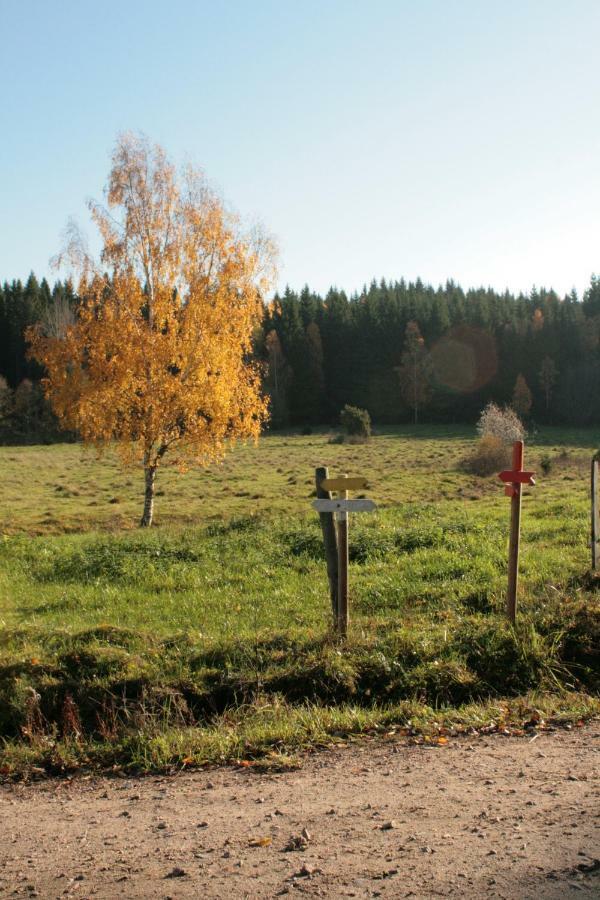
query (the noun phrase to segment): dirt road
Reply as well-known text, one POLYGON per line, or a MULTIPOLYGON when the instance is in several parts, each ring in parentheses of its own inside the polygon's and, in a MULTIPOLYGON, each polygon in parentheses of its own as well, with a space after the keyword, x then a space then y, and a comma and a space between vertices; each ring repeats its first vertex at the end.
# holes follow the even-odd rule
POLYGON ((226 769, 167 777, 50 781, 35 785, 3 786, 0 790, 0 896, 131 898, 268 898, 285 895, 319 897, 464 897, 533 898, 600 897, 600 721, 583 728, 519 738, 496 736, 454 740, 433 750, 401 743, 363 743, 309 757, 301 770, 292 773, 260 775, 250 771, 226 769))

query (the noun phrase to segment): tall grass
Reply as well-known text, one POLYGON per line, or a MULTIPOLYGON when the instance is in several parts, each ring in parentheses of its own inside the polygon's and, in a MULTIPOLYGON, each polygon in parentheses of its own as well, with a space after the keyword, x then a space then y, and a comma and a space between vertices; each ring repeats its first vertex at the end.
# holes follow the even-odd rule
POLYGON ((0 545, 0 738, 4 741, 0 765, 8 775, 39 765, 53 771, 84 765, 148 768, 274 754, 279 761, 308 742, 324 742, 331 734, 391 727, 433 729, 436 722, 475 723, 491 703, 512 709, 515 720, 532 705, 575 718, 598 710, 600 630, 598 583, 589 573, 587 480, 590 436, 553 433, 551 441, 528 448, 528 466, 543 453, 552 457, 552 467, 524 497, 519 626, 510 630, 503 616, 509 511, 499 482, 465 475, 458 467, 469 445, 465 435, 430 430, 415 438, 407 432, 382 435, 363 447, 329 446, 326 435, 269 438, 260 448, 242 448, 221 471, 172 484, 176 497, 165 494, 161 527, 138 532, 103 517, 114 491, 134 507, 133 484, 115 469, 73 447, 27 448, 18 451, 19 485, 11 485, 12 506, 0 508, 4 533, 0 545), (328 591, 318 520, 310 507, 314 465, 328 462, 332 470, 367 475, 379 512, 352 519, 350 533, 351 631, 344 645, 330 633, 328 591), (52 500, 53 522, 42 524, 51 485, 68 481, 71 497, 52 500), (515 698, 536 695, 524 706, 515 698))

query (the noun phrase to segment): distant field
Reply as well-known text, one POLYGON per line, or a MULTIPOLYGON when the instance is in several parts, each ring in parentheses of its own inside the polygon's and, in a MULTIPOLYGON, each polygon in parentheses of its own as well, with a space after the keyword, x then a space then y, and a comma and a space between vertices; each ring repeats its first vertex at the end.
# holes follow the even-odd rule
MULTIPOLYGON (((502 507, 497 485, 460 474, 456 465, 474 441, 475 429, 464 427, 403 427, 382 433, 366 445, 343 445, 328 443, 330 435, 267 435, 256 445, 239 446, 219 465, 181 475, 165 467, 157 480, 156 523, 160 525, 204 524, 235 517, 280 511, 295 517, 309 511, 308 499, 314 485, 314 467, 328 464, 333 472, 363 473, 370 479, 370 494, 380 505, 392 506, 400 502, 460 501, 490 493, 502 507)), ((25 447, 0 447, 0 533, 11 534, 26 532, 39 535, 97 530, 118 530, 136 527, 141 513, 143 482, 139 468, 122 469, 115 454, 109 452, 102 457, 78 444, 25 447)), ((539 458, 546 453, 555 458, 564 448, 577 468, 600 444, 600 429, 572 430, 544 428, 527 449, 527 461, 539 469, 539 458)), ((573 466, 562 465, 535 494, 546 499, 549 491, 560 493, 560 484, 573 478, 573 466)))
POLYGON ((28 761, 53 766, 116 761, 146 769, 188 759, 195 762, 291 748, 334 729, 361 729, 379 722, 418 716, 413 705, 459 707, 539 690, 580 691, 572 709, 596 708, 590 696, 598 687, 600 619, 597 582, 589 576, 589 460, 600 443, 600 432, 545 430, 526 449, 527 464, 538 471, 538 484, 524 495, 521 616, 516 634, 506 627, 502 618, 509 508, 499 481, 466 476, 458 466, 476 436, 470 429, 426 428, 384 432, 366 445, 333 445, 326 435, 265 437, 258 446, 238 447, 221 466, 181 476, 171 471, 159 473, 156 528, 138 531, 142 478, 137 470, 123 472, 112 455, 102 459, 76 445, 0 449, 3 480, 0 499, 0 735, 6 738, 5 771, 19 771, 28 761), (351 524, 351 636, 343 653, 329 632, 328 591, 317 516, 310 508, 316 465, 329 465, 332 473, 366 474, 378 513, 353 517, 351 524), (551 471, 541 474, 540 457, 548 457, 551 471), (316 708, 329 724, 315 725, 316 708))

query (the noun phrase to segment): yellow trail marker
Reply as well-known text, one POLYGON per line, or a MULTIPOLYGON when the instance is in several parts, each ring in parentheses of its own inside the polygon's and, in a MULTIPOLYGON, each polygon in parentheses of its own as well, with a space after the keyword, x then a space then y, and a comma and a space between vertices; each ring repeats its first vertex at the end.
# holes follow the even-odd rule
POLYGON ((322 489, 329 491, 345 491, 362 489, 367 487, 367 479, 361 476, 351 477, 340 476, 336 478, 327 478, 320 482, 322 489))

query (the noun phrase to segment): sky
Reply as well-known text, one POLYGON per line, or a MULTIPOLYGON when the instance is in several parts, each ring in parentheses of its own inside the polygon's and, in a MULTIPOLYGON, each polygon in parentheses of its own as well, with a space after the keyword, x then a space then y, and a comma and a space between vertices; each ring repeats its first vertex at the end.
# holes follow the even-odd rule
POLYGON ((123 130, 141 131, 164 146, 174 161, 197 163, 240 215, 263 222, 280 246, 279 288, 309 286, 322 293, 332 284, 351 292, 374 279, 420 278, 435 285, 451 278, 463 285, 528 292, 534 286, 582 293, 600 267, 600 9, 599 0, 331 0, 231 0, 209 3, 202 0, 0 0, 0 113, 0 281, 36 274, 55 278, 48 261, 59 249, 66 222, 75 217, 93 239, 85 199, 102 197, 116 135, 123 130))

